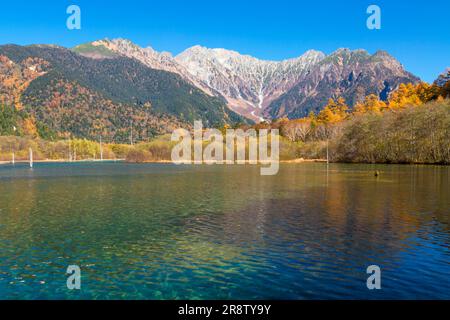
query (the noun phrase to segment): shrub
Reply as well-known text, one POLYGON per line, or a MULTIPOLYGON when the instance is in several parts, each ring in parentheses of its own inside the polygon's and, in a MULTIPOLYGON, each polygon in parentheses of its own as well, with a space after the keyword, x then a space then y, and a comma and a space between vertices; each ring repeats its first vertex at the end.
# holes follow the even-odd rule
POLYGON ((132 162, 141 163, 146 162, 152 160, 152 156, 150 152, 148 151, 135 148, 129 151, 126 157, 126 161, 128 162, 132 162))

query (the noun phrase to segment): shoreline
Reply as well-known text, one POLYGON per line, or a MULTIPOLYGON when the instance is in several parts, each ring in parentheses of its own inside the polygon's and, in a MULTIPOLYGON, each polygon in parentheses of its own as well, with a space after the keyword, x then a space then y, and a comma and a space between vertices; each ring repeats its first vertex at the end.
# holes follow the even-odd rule
MULTIPOLYGON (((309 159, 297 158, 299 159, 283 160, 279 160, 279 163, 307 163, 318 162, 325 163, 328 161, 325 159, 309 159)), ((172 163, 176 164, 176 163, 170 160, 148 160, 146 161, 139 162, 129 161, 124 161, 127 163, 172 163)), ((191 165, 192 164, 198 165, 199 164, 203 164, 210 165, 215 163, 202 162, 200 163, 192 161, 191 165)), ((271 163, 270 161, 266 161, 262 162, 258 161, 259 162, 257 163, 262 165, 271 163)), ((235 162, 230 162, 228 163, 224 160, 223 164, 239 164, 235 162)), ((249 160, 246 160, 244 164, 249 164, 249 160)), ((182 164, 184 163, 179 163, 182 164)), ((238 163, 241 164, 243 163, 238 163)))
MULTIPOLYGON (((44 160, 34 160, 33 163, 90 163, 113 162, 120 162, 130 164, 177 164, 170 160, 149 160, 140 162, 130 161, 126 161, 126 159, 110 159, 96 160, 92 159, 74 160, 70 161, 66 159, 48 159, 44 160)), ((440 163, 375 163, 353 162, 328 162, 331 164, 361 164, 384 165, 428 165, 449 166, 450 164, 440 163)), ((297 158, 299 159, 283 160, 279 160, 279 163, 284 164, 318 163, 327 163, 327 159, 311 159, 297 158)), ((28 164, 30 160, 16 160, 14 164, 28 164)), ((9 165, 13 163, 10 161, 0 161, 0 165, 9 165)), ((203 163, 196 163, 192 162, 191 164, 200 165, 198 164, 211 165, 211 163, 201 162, 203 163)), ((258 162, 258 165, 263 165, 268 164, 271 162, 258 162)), ((239 164, 235 162, 227 163, 224 160, 224 164, 239 164)), ((250 163, 246 160, 244 164, 246 165, 250 163)))
MULTIPOLYGON (((95 162, 123 162, 126 160, 124 159, 108 159, 98 160, 90 159, 78 160, 74 160, 70 161, 66 159, 47 159, 45 160, 33 160, 33 163, 74 163, 95 162)), ((16 159, 15 164, 28 164, 30 160, 17 160, 16 159)), ((0 165, 11 164, 12 164, 12 161, 0 161, 0 165)))
MULTIPOLYGON (((48 159, 44 160, 34 160, 33 163, 72 163, 95 162, 114 162, 137 163, 175 163, 170 160, 149 160, 140 162, 130 161, 126 161, 126 159, 108 159, 98 160, 90 159, 78 160, 74 160, 70 161, 66 159, 48 159)), ((295 163, 316 162, 327 162, 326 159, 306 159, 300 158, 298 159, 284 160, 280 160, 279 163, 295 163)), ((29 160, 16 160, 15 163, 29 163, 29 160)), ((0 161, 0 165, 8 164, 12 164, 12 161, 0 161)), ((270 162, 261 162, 260 164, 266 164, 270 162)), ((248 160, 246 160, 244 164, 248 164, 248 160)), ((202 164, 207 164, 209 163, 203 162, 202 164)), ((235 162, 231 162, 230 164, 235 164, 235 162)), ((225 161, 224 160, 224 164, 228 164, 225 161)), ((200 164, 198 163, 191 163, 194 164, 200 164)))

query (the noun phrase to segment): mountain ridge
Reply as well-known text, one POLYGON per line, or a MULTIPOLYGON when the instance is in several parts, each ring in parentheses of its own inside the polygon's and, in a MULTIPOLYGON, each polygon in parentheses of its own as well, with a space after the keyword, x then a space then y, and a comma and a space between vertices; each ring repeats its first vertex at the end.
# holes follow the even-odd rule
MULTIPOLYGON (((55 131, 72 133, 86 137, 92 137, 93 119, 85 113, 99 114, 101 126, 111 128, 110 137, 124 139, 126 131, 135 126, 134 130, 144 132, 144 126, 151 126, 152 135, 171 131, 174 127, 192 124, 193 120, 203 120, 206 126, 212 126, 244 122, 242 116, 257 122, 285 117, 292 118, 303 117, 312 111, 318 113, 330 98, 344 97, 351 108, 367 95, 374 94, 384 100, 402 83, 416 83, 421 80, 405 70, 402 64, 386 51, 379 50, 372 54, 363 49, 340 48, 327 55, 321 51, 309 50, 300 56, 279 61, 263 60, 231 50, 220 48, 211 49, 199 45, 191 47, 175 56, 165 52, 159 52, 150 47, 143 48, 126 39, 104 39, 80 45, 70 49, 59 46, 42 44, 26 46, 6 45, 0 46, 0 90, 4 103, 27 109, 36 119, 55 131), (84 123, 81 127, 61 118, 61 114, 70 115, 84 123), (123 113, 115 119, 107 113, 123 113), (71 111, 70 108, 81 108, 82 113, 71 111), (146 119, 141 127, 133 124, 146 119), (93 104, 92 108, 87 108, 82 104, 93 104)), ((145 133, 141 133, 142 139, 149 136, 145 133)))
POLYGON ((103 39, 91 43, 95 46, 104 46, 112 52, 139 60, 149 67, 176 73, 192 84, 211 96, 221 96, 226 100, 229 108, 239 114, 256 121, 286 116, 293 117, 304 115, 311 111, 317 112, 325 103, 327 99, 342 95, 353 105, 366 94, 376 94, 384 101, 400 83, 417 83, 420 79, 405 70, 402 64, 386 51, 379 50, 372 54, 363 49, 351 50, 347 48, 340 48, 327 55, 321 51, 309 50, 300 56, 279 61, 264 60, 232 50, 221 48, 209 48, 199 45, 188 48, 176 56, 163 52, 158 52, 150 47, 142 48, 126 39, 103 39), (353 86, 348 80, 353 77, 357 78, 353 86))
POLYGON ((375 94, 382 100, 387 100, 390 93, 402 83, 417 83, 421 79, 404 70, 402 64, 385 51, 379 50, 371 55, 365 50, 350 50, 346 48, 342 48, 333 52, 315 66, 307 76, 300 81, 269 106, 268 112, 272 118, 286 116, 293 118, 306 116, 311 111, 317 114, 330 98, 344 97, 351 107, 368 95, 375 94))
POLYGON ((147 67, 137 60, 121 56, 105 59, 97 59, 87 58, 65 48, 46 46, 28 46, 6 45, 0 47, 0 68, 3 78, 0 84, 0 91, 7 101, 2 103, 25 109, 37 122, 42 122, 52 130, 62 133, 73 134, 79 137, 96 138, 104 131, 106 136, 115 141, 125 141, 133 130, 136 139, 147 139, 158 134, 168 133, 179 127, 189 127, 194 120, 201 120, 207 125, 212 126, 238 123, 244 121, 241 117, 228 109, 224 101, 219 97, 206 95, 203 91, 185 81, 177 74, 147 67), (30 68, 44 72, 37 74, 32 73, 30 68))

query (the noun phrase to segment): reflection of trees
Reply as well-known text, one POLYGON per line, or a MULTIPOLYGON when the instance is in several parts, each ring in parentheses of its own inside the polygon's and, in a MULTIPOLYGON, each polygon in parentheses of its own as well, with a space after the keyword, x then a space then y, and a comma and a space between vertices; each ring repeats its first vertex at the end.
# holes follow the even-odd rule
POLYGON ((303 170, 293 166, 288 170, 286 165, 275 179, 259 179, 254 184, 249 179, 246 191, 230 192, 234 189, 223 188, 223 194, 229 196, 226 201, 243 197, 248 197, 247 207, 239 210, 229 210, 218 216, 205 216, 205 225, 211 225, 222 232, 217 231, 214 235, 224 241, 230 241, 239 245, 250 245, 255 242, 262 241, 268 245, 277 244, 297 245, 306 243, 320 251, 326 252, 326 248, 334 248, 333 251, 350 254, 361 259, 367 259, 367 255, 386 254, 407 249, 409 239, 435 219, 446 229, 448 225, 449 168, 445 167, 385 166, 381 167, 332 165, 327 188, 324 167, 313 165, 305 165, 303 170), (378 179, 373 176, 373 170, 382 170, 382 175, 378 179), (257 190, 252 194, 249 189, 257 190))
POLYGON ((26 229, 24 230, 29 230, 32 228, 34 211, 37 201, 36 194, 36 187, 37 181, 30 179, 13 180, 0 181, 0 194, 1 224, 6 225, 10 228, 6 228, 7 233, 4 237, 10 237, 10 240, 17 239, 18 234, 14 231, 26 229))
MULTIPOLYGON (((281 165, 278 176, 261 177, 258 166, 238 165, 184 167, 122 164, 118 173, 117 167, 103 167, 105 171, 97 172, 96 166, 61 167, 72 172, 66 176, 0 179, 0 234, 3 241, 7 241, 14 252, 9 251, 9 260, 26 261, 31 253, 35 261, 50 261, 58 267, 67 262, 79 261, 82 266, 94 265, 87 269, 87 276, 95 278, 98 290, 105 290, 117 276, 141 286, 143 281, 162 290, 171 299, 170 287, 161 287, 163 283, 198 279, 199 286, 207 288, 213 282, 219 289, 230 279, 239 279, 240 275, 255 277, 258 272, 281 272, 268 266, 280 266, 317 272, 327 268, 343 270, 350 264, 364 265, 371 259, 381 260, 395 256, 413 246, 412 238, 433 236, 446 243, 450 242, 449 229, 450 167, 408 166, 331 165, 327 176, 324 164, 281 165), (377 179, 372 175, 376 169, 382 173, 377 179)), ((180 282, 173 294, 186 293, 189 288, 180 282)), ((0 252, 1 262, 7 253, 0 252)))

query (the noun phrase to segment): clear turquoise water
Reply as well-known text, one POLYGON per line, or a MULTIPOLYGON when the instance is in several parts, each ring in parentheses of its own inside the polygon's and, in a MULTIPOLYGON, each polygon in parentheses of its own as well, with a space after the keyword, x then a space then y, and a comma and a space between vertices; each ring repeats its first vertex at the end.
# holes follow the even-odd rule
POLYGON ((178 166, 162 164, 136 165, 121 163, 37 164, 32 171, 24 165, 0 165, 0 299, 352 299, 450 299, 450 167, 414 166, 330 165, 329 169, 323 164, 282 165, 277 176, 260 176, 259 168, 251 166, 178 166), (366 267, 373 264, 380 265, 382 272, 382 290, 369 291, 366 286, 366 267), (66 267, 73 264, 80 265, 82 274, 81 291, 69 291, 66 286, 66 267), (382 171, 380 177, 374 178, 374 170, 382 171))

